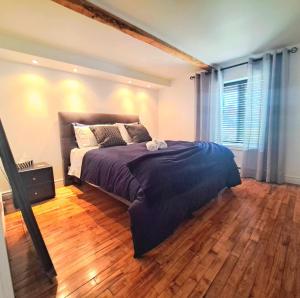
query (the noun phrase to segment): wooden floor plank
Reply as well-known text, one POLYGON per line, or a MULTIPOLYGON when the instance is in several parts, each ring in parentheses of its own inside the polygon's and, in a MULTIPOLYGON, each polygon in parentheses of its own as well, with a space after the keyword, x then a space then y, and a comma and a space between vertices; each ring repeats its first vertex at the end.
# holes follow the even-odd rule
POLYGON ((79 188, 73 186, 59 188, 55 199, 34 206, 34 212, 58 274, 56 283, 51 284, 44 275, 40 273, 40 265, 19 211, 6 216, 7 242, 14 286, 16 297, 155 297, 300 297, 300 187, 291 185, 277 186, 246 179, 241 186, 226 191, 216 199, 195 213, 194 218, 186 221, 163 243, 140 259, 134 259, 127 207, 98 190, 86 185, 79 188))

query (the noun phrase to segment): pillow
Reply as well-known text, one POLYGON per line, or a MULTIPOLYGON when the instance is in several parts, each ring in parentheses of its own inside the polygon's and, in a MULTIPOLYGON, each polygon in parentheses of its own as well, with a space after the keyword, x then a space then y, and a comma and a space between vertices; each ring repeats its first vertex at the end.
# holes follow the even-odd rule
POLYGON ((125 127, 133 142, 136 143, 151 141, 152 139, 147 130, 142 124, 133 124, 131 125, 125 125, 125 127))
POLYGON ((114 125, 107 125, 105 126, 90 126, 90 128, 94 135, 96 139, 99 146, 102 147, 118 146, 122 145, 126 145, 126 143, 123 139, 120 132, 118 127, 114 125))
POLYGON ((85 125, 81 125, 79 126, 77 125, 73 125, 74 130, 77 143, 79 148, 83 148, 97 146, 97 141, 89 126, 85 125))
MULTIPOLYGON (((98 144, 94 134, 93 133, 90 128, 90 125, 74 122, 75 123, 72 123, 74 130, 76 140, 79 148, 84 148, 98 146, 98 144)), ((111 124, 96 124, 93 126, 107 126, 107 125, 111 126, 111 124)))
POLYGON ((133 122, 135 123, 118 123, 114 124, 117 125, 120 131, 122 137, 127 144, 129 144, 133 143, 132 139, 128 133, 127 128, 126 130, 125 125, 134 125, 139 123, 137 122, 133 122))

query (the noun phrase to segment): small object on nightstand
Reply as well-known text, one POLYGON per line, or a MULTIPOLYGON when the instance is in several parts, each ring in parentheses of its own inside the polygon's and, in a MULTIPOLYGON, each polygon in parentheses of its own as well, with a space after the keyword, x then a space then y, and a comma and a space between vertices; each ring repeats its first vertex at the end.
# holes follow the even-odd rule
POLYGON ((29 161, 22 162, 15 164, 17 165, 17 169, 20 170, 28 168, 33 166, 33 160, 31 160, 29 161))
MULTIPOLYGON (((23 169, 20 169, 19 172, 26 188, 27 189, 28 197, 31 203, 35 203, 55 197, 55 189, 53 172, 53 168, 48 164, 44 162, 39 163, 35 163, 31 166, 23 169)), ((16 201, 14 199, 14 204, 17 209, 18 207, 16 201)))

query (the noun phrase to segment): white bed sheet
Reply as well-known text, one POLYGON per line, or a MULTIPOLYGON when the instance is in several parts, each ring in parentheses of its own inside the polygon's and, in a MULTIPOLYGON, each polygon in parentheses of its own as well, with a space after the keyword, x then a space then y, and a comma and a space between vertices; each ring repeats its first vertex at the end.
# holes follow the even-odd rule
POLYGON ((98 148, 98 146, 94 146, 96 147, 77 148, 72 149, 70 155, 70 162, 71 164, 69 168, 68 175, 73 176, 74 176, 80 179, 81 174, 82 162, 85 154, 89 151, 98 148))

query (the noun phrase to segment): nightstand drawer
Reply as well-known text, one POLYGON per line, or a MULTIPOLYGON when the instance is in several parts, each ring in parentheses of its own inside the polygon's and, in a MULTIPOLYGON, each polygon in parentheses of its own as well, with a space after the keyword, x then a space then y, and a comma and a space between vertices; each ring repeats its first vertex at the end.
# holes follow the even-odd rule
POLYGON ((27 187, 39 184, 53 181, 53 175, 52 168, 45 168, 47 169, 42 169, 38 170, 25 172, 21 173, 21 176, 24 182, 24 183, 27 187))
POLYGON ((49 183, 44 183, 32 186, 27 188, 28 198, 30 201, 31 202, 35 202, 47 199, 54 198, 55 196, 55 192, 53 183, 49 183))

